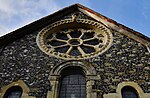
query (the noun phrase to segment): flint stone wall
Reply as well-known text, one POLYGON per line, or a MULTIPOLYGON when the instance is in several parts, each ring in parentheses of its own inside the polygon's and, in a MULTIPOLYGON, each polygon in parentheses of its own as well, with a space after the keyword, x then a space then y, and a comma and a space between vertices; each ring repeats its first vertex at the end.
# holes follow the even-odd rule
MULTIPOLYGON (((100 80, 96 80, 95 84, 92 88, 98 91, 99 91, 98 96, 101 98, 104 93, 114 93, 118 84, 124 81, 133 81, 139 84, 142 89, 145 93, 150 93, 150 56, 148 52, 146 47, 139 43, 119 33, 119 32, 114 31, 112 32, 113 36, 113 43, 110 49, 105 52, 97 57, 92 58, 84 60, 80 60, 82 61, 91 63, 95 68, 97 72, 97 73, 101 78, 100 80)), ((28 94, 36 97, 37 98, 46 98, 47 92, 51 89, 51 85, 48 79, 49 74, 52 68, 57 65, 61 63, 67 61, 47 55, 41 51, 37 45, 36 41, 36 37, 39 31, 38 31, 28 35, 24 36, 24 37, 13 42, 7 45, 0 54, 0 88, 1 88, 13 82, 21 79, 22 80, 28 85, 31 90, 32 91, 28 94)), ((3 48, 2 46, 1 49, 3 48)))

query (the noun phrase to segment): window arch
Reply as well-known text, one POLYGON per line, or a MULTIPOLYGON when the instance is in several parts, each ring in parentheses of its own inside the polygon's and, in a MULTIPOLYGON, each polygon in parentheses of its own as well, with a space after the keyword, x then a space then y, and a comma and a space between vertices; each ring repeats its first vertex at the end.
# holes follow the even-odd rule
MULTIPOLYGON (((86 98, 96 98, 97 94, 97 93, 93 91, 93 88, 92 88, 95 83, 94 79, 95 80, 99 80, 100 78, 97 76, 95 68, 89 63, 85 62, 77 61, 70 61, 68 62, 64 62, 60 64, 55 66, 56 67, 53 67, 50 73, 49 78, 51 84, 51 88, 52 87, 50 91, 48 91, 47 98, 59 98, 60 87, 61 83, 60 83, 62 79, 63 75, 64 77, 65 75, 66 68, 72 68, 70 67, 75 68, 75 67, 77 68, 81 68, 78 70, 82 72, 80 73, 85 77, 86 81, 86 98)), ((76 69, 71 70, 73 71, 76 69)), ((74 96, 71 97, 74 98, 74 96)))
POLYGON ((59 98, 86 98, 86 80, 84 76, 85 76, 81 68, 79 67, 67 67, 69 68, 65 68, 62 72, 61 74, 60 87, 59 98))
POLYGON ((22 89, 20 86, 14 86, 10 88, 6 91, 6 92, 4 96, 4 98, 21 98, 23 90, 22 89))
POLYGON ((29 96, 28 94, 30 91, 29 87, 25 84, 23 80, 18 80, 18 81, 10 83, 10 84, 5 86, 0 89, 0 98, 35 98, 37 97, 29 96))
POLYGON ((123 98, 139 98, 137 92, 133 87, 129 86, 124 86, 126 87, 123 87, 121 91, 122 97, 123 98))
POLYGON ((116 93, 112 93, 104 94, 103 97, 106 98, 150 98, 150 93, 144 93, 140 86, 136 83, 134 82, 128 81, 124 81, 126 82, 122 82, 118 84, 116 91, 116 93))

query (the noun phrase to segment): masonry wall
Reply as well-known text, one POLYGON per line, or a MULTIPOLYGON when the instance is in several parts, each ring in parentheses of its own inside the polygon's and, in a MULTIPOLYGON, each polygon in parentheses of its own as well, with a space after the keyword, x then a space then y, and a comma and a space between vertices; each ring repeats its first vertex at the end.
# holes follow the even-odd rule
MULTIPOLYGON (((102 98, 103 93, 114 93, 118 84, 124 81, 133 81, 139 84, 139 85, 145 93, 150 93, 150 60, 150 56, 148 52, 146 47, 139 43, 119 33, 119 32, 114 31, 112 32, 113 36, 113 43, 110 49, 105 52, 97 57, 92 58, 80 61, 84 62, 86 61, 92 64, 95 68, 97 72, 97 73, 101 78, 100 80, 96 80, 95 84, 92 88, 100 91, 98 94, 99 98, 102 98)), ((34 96, 36 96, 36 98, 46 98, 47 92, 49 90, 51 90, 51 86, 49 81, 48 79, 49 73, 53 67, 61 63, 67 61, 47 55, 41 51, 37 45, 36 41, 36 37, 38 33, 38 31, 28 35, 24 36, 24 37, 13 42, 7 45, 1 53, 0 56, 0 88, 4 87, 13 82, 19 80, 23 80, 31 90, 29 94, 29 95, 34 96)))

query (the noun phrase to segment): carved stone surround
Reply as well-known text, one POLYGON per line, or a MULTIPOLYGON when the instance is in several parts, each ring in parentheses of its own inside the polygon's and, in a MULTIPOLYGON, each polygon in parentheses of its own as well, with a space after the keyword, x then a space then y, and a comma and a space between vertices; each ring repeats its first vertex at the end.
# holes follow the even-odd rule
POLYGON ((35 98, 37 97, 29 96, 28 94, 30 91, 29 87, 21 80, 19 80, 17 81, 12 83, 0 89, 0 98, 3 98, 6 92, 9 88, 17 86, 21 87, 23 91, 22 94, 21 98, 35 98))
POLYGON ((76 60, 90 58, 98 55, 103 53, 104 52, 111 46, 112 40, 112 35, 109 29, 104 25, 98 22, 89 19, 85 19, 78 16, 80 15, 72 14, 72 16, 71 18, 63 19, 52 24, 46 27, 40 31, 37 37, 37 43, 40 49, 47 54, 50 55, 64 59, 71 60, 76 60))
POLYGON ((59 81, 61 77, 61 71, 68 67, 72 67, 70 66, 76 67, 80 67, 83 71, 85 75, 86 79, 86 98, 95 98, 97 97, 97 93, 93 91, 93 89, 92 88, 95 83, 94 84, 94 80, 99 80, 99 78, 96 74, 95 68, 91 65, 90 64, 77 61, 70 61, 72 62, 67 62, 54 67, 50 74, 49 79, 52 86, 52 87, 51 91, 48 92, 47 97, 48 98, 58 98, 59 94, 59 85, 60 85, 59 81))
POLYGON ((116 88, 116 93, 111 93, 105 94, 104 93, 103 98, 122 98, 121 92, 122 88, 126 86, 130 86, 134 88, 136 90, 139 97, 140 98, 150 98, 150 93, 144 93, 140 86, 136 83, 134 82, 121 82, 123 83, 119 83, 117 89, 116 88))

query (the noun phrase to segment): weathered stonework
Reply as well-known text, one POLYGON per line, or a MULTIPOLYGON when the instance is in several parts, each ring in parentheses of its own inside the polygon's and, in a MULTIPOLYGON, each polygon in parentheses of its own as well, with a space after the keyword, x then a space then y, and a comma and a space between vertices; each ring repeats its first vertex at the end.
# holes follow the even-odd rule
POLYGON ((26 84, 21 80, 20 80, 13 82, 8 85, 3 87, 2 89, 1 87, 0 98, 4 98, 5 95, 8 89, 10 89, 12 87, 21 87, 23 92, 22 95, 23 98, 36 98, 28 95, 30 94, 27 94, 31 91, 30 90, 26 84))
MULTIPOLYGON (((140 43, 135 41, 120 33, 113 30, 111 30, 113 35, 113 41, 112 45, 107 51, 100 55, 99 56, 88 59, 83 59, 79 61, 83 62, 87 62, 91 64, 95 69, 98 77, 100 77, 100 79, 99 80, 95 80, 95 84, 92 88, 93 92, 97 93, 98 98, 103 98, 103 95, 109 93, 115 93, 118 84, 125 81, 131 81, 136 83, 141 87, 145 94, 146 93, 150 93, 150 55, 146 47, 140 43)), ((37 31, 25 36, 24 37, 13 42, 4 47, 5 48, 1 47, 0 51, 0 88, 1 88, 8 85, 13 82, 20 80, 23 80, 25 83, 30 89, 29 96, 33 96, 37 98, 46 98, 48 91, 51 91, 51 84, 48 79, 52 68, 55 66, 67 61, 69 61, 51 56, 50 56, 41 51, 37 45, 36 40, 39 31, 37 31)))
POLYGON ((110 49, 103 54, 98 57, 90 59, 88 61, 95 65, 95 69, 97 70, 97 74, 100 75, 101 79, 102 80, 96 81, 96 89, 100 90, 101 92, 100 95, 98 96, 102 96, 103 95, 101 93, 108 93, 115 92, 115 90, 118 84, 124 81, 133 81, 139 84, 143 90, 144 92, 149 93, 150 91, 150 83, 149 85, 150 77, 149 71, 150 66, 149 61, 150 63, 150 55, 147 50, 146 47, 135 41, 123 35, 122 35, 118 32, 113 31, 113 44, 110 49))

